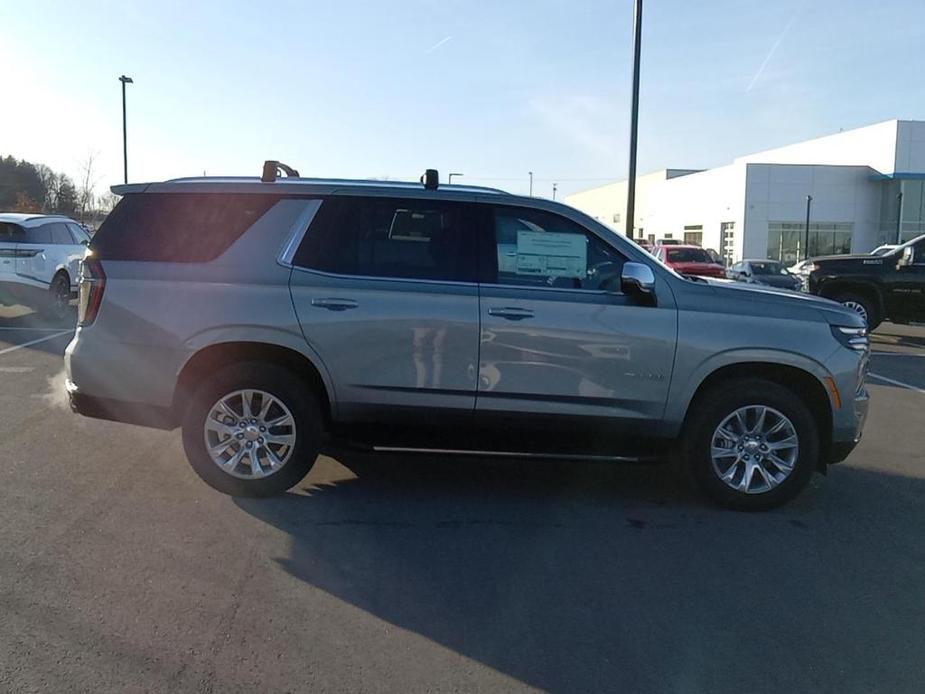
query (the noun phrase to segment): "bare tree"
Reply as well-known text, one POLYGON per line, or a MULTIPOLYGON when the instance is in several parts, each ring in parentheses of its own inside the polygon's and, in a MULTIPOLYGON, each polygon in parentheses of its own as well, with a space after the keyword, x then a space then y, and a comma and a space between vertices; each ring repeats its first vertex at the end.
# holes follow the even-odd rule
POLYGON ((97 199, 97 211, 103 215, 108 214, 120 200, 120 196, 108 191, 99 196, 97 199))
POLYGON ((55 208, 57 201, 57 189, 58 179, 57 175, 51 168, 44 164, 36 164, 36 170, 41 181, 44 194, 43 199, 39 201, 43 211, 48 212, 55 208))
POLYGON ((98 181, 98 177, 94 177, 94 163, 99 153, 89 151, 81 167, 82 174, 81 178, 80 185, 77 191, 77 212, 82 222, 85 221, 93 210, 94 202, 96 201, 95 188, 98 181))

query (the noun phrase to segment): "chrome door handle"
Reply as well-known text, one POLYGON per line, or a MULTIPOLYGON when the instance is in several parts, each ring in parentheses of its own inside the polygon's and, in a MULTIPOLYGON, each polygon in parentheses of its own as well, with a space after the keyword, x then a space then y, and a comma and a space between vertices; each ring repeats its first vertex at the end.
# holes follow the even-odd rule
POLYGON ((514 307, 494 307, 488 309, 488 314, 492 316, 504 318, 508 320, 521 320, 534 317, 534 313, 532 310, 514 307))
POLYGON ((311 300, 312 307, 322 308, 333 311, 342 311, 359 307, 358 306, 358 302, 350 299, 336 298, 320 298, 311 300))

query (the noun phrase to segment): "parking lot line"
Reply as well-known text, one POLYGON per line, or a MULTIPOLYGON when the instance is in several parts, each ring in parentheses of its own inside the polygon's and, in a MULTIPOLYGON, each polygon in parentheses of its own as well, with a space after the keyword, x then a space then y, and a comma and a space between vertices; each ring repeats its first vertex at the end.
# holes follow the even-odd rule
POLYGON ((898 386, 915 391, 921 394, 925 395, 925 390, 916 386, 870 372, 869 371, 868 376, 898 386))
POLYGON ((57 333, 6 348, 0 350, 0 355, 1 355, 37 344, 59 337, 63 335, 69 334, 74 331, 68 330, 57 332, 57 333))
POLYGON ((0 326, 0 331, 19 331, 42 332, 52 332, 56 331, 61 332, 61 328, 37 328, 16 326, 14 327, 4 327, 0 326))

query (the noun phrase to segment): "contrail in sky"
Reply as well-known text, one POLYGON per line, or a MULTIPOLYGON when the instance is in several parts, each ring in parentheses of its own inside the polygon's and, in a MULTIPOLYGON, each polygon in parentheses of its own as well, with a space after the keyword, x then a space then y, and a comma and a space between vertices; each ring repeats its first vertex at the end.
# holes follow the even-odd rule
POLYGON ((424 54, 430 53, 436 50, 443 45, 452 39, 452 36, 447 36, 426 50, 424 54))
POLYGON ((746 88, 745 93, 748 94, 760 77, 782 41, 794 23, 800 10, 797 10, 792 17, 774 43, 757 71, 746 88))

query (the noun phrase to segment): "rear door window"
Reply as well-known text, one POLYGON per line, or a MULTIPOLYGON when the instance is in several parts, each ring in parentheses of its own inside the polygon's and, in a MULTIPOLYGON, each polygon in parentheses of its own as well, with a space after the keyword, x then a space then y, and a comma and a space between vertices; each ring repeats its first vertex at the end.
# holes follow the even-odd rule
POLYGON ((26 227, 24 235, 18 242, 32 244, 43 244, 47 245, 52 243, 51 224, 44 224, 44 225, 33 227, 26 227))
POLYGON ((76 224, 70 223, 66 225, 74 239, 74 243, 83 244, 88 244, 90 241, 90 235, 80 226, 76 224))
POLYGON ((477 281, 475 250, 478 239, 477 213, 472 205, 450 201, 343 196, 327 198, 322 205, 294 258, 294 265, 336 274, 357 276, 449 281, 477 281))
POLYGON ((49 225, 52 239, 52 243, 60 245, 73 245, 74 241, 64 223, 54 223, 49 225))
POLYGON ((167 193, 137 193, 126 195, 111 212, 92 239, 91 248, 96 256, 103 260, 120 260, 174 262, 205 262, 215 259, 233 243, 280 198, 275 194, 167 193))

